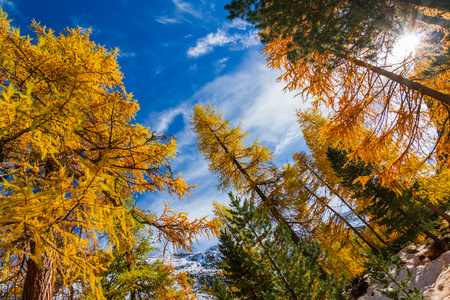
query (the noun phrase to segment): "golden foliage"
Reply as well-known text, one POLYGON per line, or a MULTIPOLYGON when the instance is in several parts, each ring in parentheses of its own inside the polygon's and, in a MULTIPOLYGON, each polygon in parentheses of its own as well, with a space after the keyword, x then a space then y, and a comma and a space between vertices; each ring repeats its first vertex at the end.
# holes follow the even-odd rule
POLYGON ((258 186, 263 189, 271 184, 275 179, 273 174, 276 173, 276 168, 272 163, 273 154, 268 148, 255 141, 249 146, 243 145, 248 134, 242 132, 239 126, 235 127, 231 127, 228 121, 223 119, 222 115, 209 105, 205 107, 195 105, 191 124, 193 129, 197 134, 197 144, 200 151, 209 163, 209 170, 218 175, 220 184, 218 188, 225 191, 232 188, 241 193, 255 194, 254 187, 258 186))
POLYGON ((165 190, 178 197, 189 195, 191 189, 181 177, 173 178, 168 164, 175 156, 176 147, 174 139, 156 136, 146 128, 132 122, 139 107, 132 94, 126 92, 122 82, 123 77, 116 59, 117 49, 109 50, 89 40, 89 33, 81 29, 68 29, 58 35, 33 21, 32 27, 37 37, 33 42, 31 38, 21 36, 17 28, 12 27, 4 12, 0 10, 0 106, 3 112, 0 117, 0 248, 0 287, 16 294, 27 271, 25 262, 28 257, 40 266, 44 254, 53 256, 53 269, 65 270, 61 275, 65 284, 74 278, 83 278, 99 294, 96 275, 100 273, 103 264, 95 253, 101 247, 100 236, 106 235, 113 244, 119 239, 129 238, 130 220, 136 214, 149 220, 149 224, 163 231, 159 238, 186 249, 196 233, 209 233, 215 225, 203 219, 190 223, 185 215, 172 213, 168 210, 158 218, 136 208, 132 198, 138 194, 165 190), (177 237, 179 229, 184 233, 177 237))
MULTIPOLYGON (((419 89, 412 88, 408 84, 419 84, 408 79, 414 75, 416 60, 406 60, 400 64, 394 65, 387 64, 375 66, 355 58, 339 56, 330 51, 320 54, 315 52, 292 63, 288 58, 288 46, 293 42, 291 38, 273 40, 265 45, 263 54, 267 56, 267 64, 270 68, 282 70, 282 74, 278 80, 286 82, 286 90, 300 90, 303 96, 315 97, 314 106, 329 111, 328 121, 322 128, 320 139, 329 142, 334 146, 353 151, 351 158, 358 157, 366 162, 376 162, 379 166, 379 177, 381 181, 398 192, 403 188, 407 187, 437 166, 449 167, 449 160, 438 159, 449 151, 448 103, 426 95, 419 89), (387 72, 391 76, 386 78, 387 72)), ((447 70, 426 82, 421 82, 434 91, 444 93, 444 97, 448 97, 449 85, 447 70)), ((436 48, 426 49, 430 53, 436 48)), ((426 56, 425 52, 420 55, 426 56)))

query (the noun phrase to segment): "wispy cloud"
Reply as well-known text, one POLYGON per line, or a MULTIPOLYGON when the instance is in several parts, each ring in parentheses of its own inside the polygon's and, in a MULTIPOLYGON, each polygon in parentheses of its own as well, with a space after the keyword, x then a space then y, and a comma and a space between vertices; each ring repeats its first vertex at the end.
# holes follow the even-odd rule
POLYGON ((179 106, 162 112, 158 112, 157 114, 152 114, 149 118, 149 120, 146 125, 150 125, 152 129, 158 133, 165 134, 168 129, 170 125, 178 115, 182 115, 184 121, 189 119, 189 109, 184 105, 179 106))
POLYGON ((73 26, 78 27, 85 31, 90 31, 92 35, 98 34, 102 31, 100 30, 95 28, 89 24, 88 23, 85 19, 87 17, 83 16, 75 16, 71 15, 70 17, 72 21, 73 26))
POLYGON ((204 17, 199 9, 195 9, 193 5, 191 3, 182 1, 183 0, 172 0, 172 1, 175 6, 175 10, 173 14, 174 15, 170 17, 166 15, 162 16, 159 17, 155 19, 158 22, 164 24, 173 24, 180 23, 187 20, 186 15, 192 16, 193 17, 197 19, 201 19, 204 17))
POLYGON ((240 30, 244 30, 248 27, 246 26, 251 26, 251 24, 239 18, 235 19, 234 19, 229 23, 225 24, 225 27, 232 28, 236 28, 240 30))
POLYGON ((205 37, 198 40, 196 46, 189 48, 187 53, 188 57, 198 57, 210 52, 217 46, 223 46, 228 44, 232 44, 236 42, 233 37, 229 36, 227 32, 220 29, 218 29, 216 33, 210 33, 205 37))
POLYGON ((249 59, 240 66, 240 71, 222 76, 206 85, 193 96, 197 102, 209 102, 217 106, 231 123, 238 125, 239 121, 244 131, 249 131, 251 140, 257 138, 262 143, 267 145, 279 154, 281 159, 285 161, 291 158, 292 153, 286 152, 287 148, 300 139, 300 130, 296 120, 296 109, 307 106, 300 98, 293 96, 296 94, 283 91, 284 84, 275 82, 279 72, 268 70, 262 57, 252 58, 249 53, 249 59))
POLYGON ((155 71, 156 74, 160 74, 164 69, 165 68, 161 65, 158 65, 158 66, 155 71))
POLYGON ((226 64, 229 59, 229 57, 226 57, 221 59, 217 61, 216 62, 215 64, 216 68, 216 72, 218 73, 226 67, 226 64))
POLYGON ((236 33, 231 35, 227 30, 223 29, 217 29, 217 32, 213 33, 210 33, 204 37, 197 40, 197 42, 195 46, 189 48, 186 56, 196 58, 206 54, 214 50, 215 47, 219 47, 228 46, 232 50, 241 50, 249 48, 260 44, 259 39, 254 30, 252 30, 244 34, 236 33))
POLYGON ((117 52, 117 57, 135 57, 136 55, 136 53, 132 52, 124 52, 119 50, 118 54, 117 52))
POLYGON ((222 64, 228 61, 229 59, 229 57, 225 57, 227 58, 223 58, 217 61, 217 64, 222 64))
POLYGON ((198 19, 202 18, 202 14, 191 5, 191 3, 180 1, 182 0, 173 0, 171 1, 175 4, 177 11, 177 12, 189 14, 198 19))
POLYGON ((176 18, 171 18, 166 16, 162 16, 156 19, 155 20, 160 23, 164 24, 168 24, 181 23, 181 20, 176 18))
POLYGON ((11 17, 12 15, 21 16, 21 14, 18 8, 18 6, 17 4, 22 0, 0 0, 0 7, 11 17))
POLYGON ((17 8, 16 3, 15 5, 14 1, 8 0, 0 0, 0 6, 4 8, 7 8, 12 10, 16 10, 17 8))
POLYGON ((233 19, 235 20, 225 22, 216 32, 211 32, 196 41, 196 45, 191 47, 187 51, 187 56, 195 58, 206 54, 214 50, 215 47, 227 47, 231 50, 242 50, 250 48, 261 44, 256 30, 253 29, 247 30, 247 27, 253 28, 251 24, 241 19, 233 19))

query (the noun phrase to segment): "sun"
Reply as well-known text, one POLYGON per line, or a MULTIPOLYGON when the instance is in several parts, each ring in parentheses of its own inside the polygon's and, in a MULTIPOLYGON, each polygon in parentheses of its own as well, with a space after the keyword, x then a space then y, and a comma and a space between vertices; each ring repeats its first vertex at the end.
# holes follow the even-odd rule
POLYGON ((404 60, 406 58, 411 55, 414 55, 416 47, 419 45, 421 40, 419 35, 417 34, 410 33, 408 34, 402 35, 397 41, 394 46, 391 53, 395 60, 400 61, 404 60))

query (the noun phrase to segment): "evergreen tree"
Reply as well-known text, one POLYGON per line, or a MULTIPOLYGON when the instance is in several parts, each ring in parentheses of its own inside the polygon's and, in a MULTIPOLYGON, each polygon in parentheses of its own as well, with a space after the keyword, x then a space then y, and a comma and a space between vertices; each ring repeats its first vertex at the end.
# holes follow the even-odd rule
POLYGON ((221 229, 220 244, 220 250, 224 258, 223 270, 233 294, 240 299, 341 299, 341 286, 333 281, 333 276, 328 276, 326 280, 320 278, 320 271, 315 261, 327 261, 316 241, 308 244, 302 239, 299 243, 293 243, 289 230, 282 224, 277 224, 273 222, 263 207, 257 208, 253 202, 246 200, 242 201, 230 194, 231 202, 230 215, 226 216, 221 229), (308 251, 307 257, 303 254, 308 251))
POLYGON ((236 299, 231 292, 226 284, 222 281, 215 279, 212 284, 212 288, 211 292, 217 300, 232 300, 236 299))
MULTIPOLYGON (((353 0, 324 0, 320 1, 308 0, 280 0, 275 2, 266 0, 233 0, 225 8, 230 12, 229 19, 241 18, 253 24, 261 30, 261 40, 265 43, 269 43, 278 38, 292 38, 288 51, 288 57, 293 63, 301 57, 309 56, 312 52, 323 53, 331 51, 338 57, 350 56, 373 60, 382 58, 384 50, 391 49, 400 35, 410 30, 417 21, 437 25, 446 28, 450 24, 437 13, 437 16, 424 14, 422 7, 428 7, 448 13, 450 5, 446 4, 441 1, 409 1, 399 0, 389 1, 369 0, 365 1, 353 0)), ((328 67, 337 67, 332 65, 328 67)))

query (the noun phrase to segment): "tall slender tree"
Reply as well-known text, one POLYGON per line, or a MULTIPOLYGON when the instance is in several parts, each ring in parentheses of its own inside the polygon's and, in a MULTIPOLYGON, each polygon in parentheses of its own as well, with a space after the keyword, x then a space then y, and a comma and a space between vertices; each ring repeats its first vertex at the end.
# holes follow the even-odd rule
POLYGON ((367 182, 363 185, 355 180, 360 176, 367 176, 373 172, 372 167, 361 162, 354 160, 347 162, 347 153, 330 147, 327 151, 327 156, 334 170, 342 179, 342 184, 350 189, 353 193, 352 197, 359 199, 370 199, 370 204, 365 207, 364 211, 371 216, 371 222, 376 222, 386 228, 389 235, 395 232, 396 238, 394 242, 396 250, 414 241, 419 233, 423 232, 426 236, 430 238, 441 248, 445 248, 444 242, 431 232, 427 225, 431 223, 433 211, 420 203, 414 200, 411 190, 405 190, 401 195, 397 195, 385 187, 381 186, 375 178, 367 182))
MULTIPOLYGON (((244 147, 244 140, 247 135, 246 133, 242 133, 240 127, 231 127, 228 121, 224 120, 220 113, 216 112, 214 108, 209 105, 205 107, 195 105, 191 123, 193 129, 197 134, 197 144, 201 153, 203 153, 209 164, 209 169, 218 175, 220 183, 218 187, 223 190, 231 188, 240 193, 248 195, 252 200, 256 201, 265 206, 277 222, 284 224, 290 232, 292 240, 296 243, 300 243, 300 238, 293 225, 280 208, 280 203, 277 193, 278 192, 277 183, 280 182, 282 176, 272 161, 273 156, 270 150, 255 141, 250 147, 244 147)), ((326 271, 321 267, 321 277, 326 278, 326 271)))
MULTIPOLYGON (((204 107, 196 105, 192 118, 192 126, 197 135, 197 140, 200 150, 205 156, 208 161, 210 170, 219 175, 221 189, 233 189, 266 208, 275 221, 285 225, 291 233, 292 241, 299 243, 302 237, 307 240, 319 239, 328 245, 325 248, 339 263, 334 264, 333 268, 338 266, 339 272, 346 273, 353 276, 362 272, 362 266, 357 257, 356 249, 359 246, 353 243, 353 234, 359 235, 367 246, 376 251, 376 247, 355 228, 349 231, 349 224, 346 219, 329 205, 331 198, 319 193, 320 185, 310 180, 310 174, 298 166, 288 166, 279 169, 272 163, 272 153, 267 149, 256 142, 244 148, 244 138, 246 134, 241 132, 240 127, 233 127, 211 106, 204 107), (326 242, 331 231, 335 239, 326 242)), ((325 278, 327 266, 323 266, 322 278, 325 278)))

